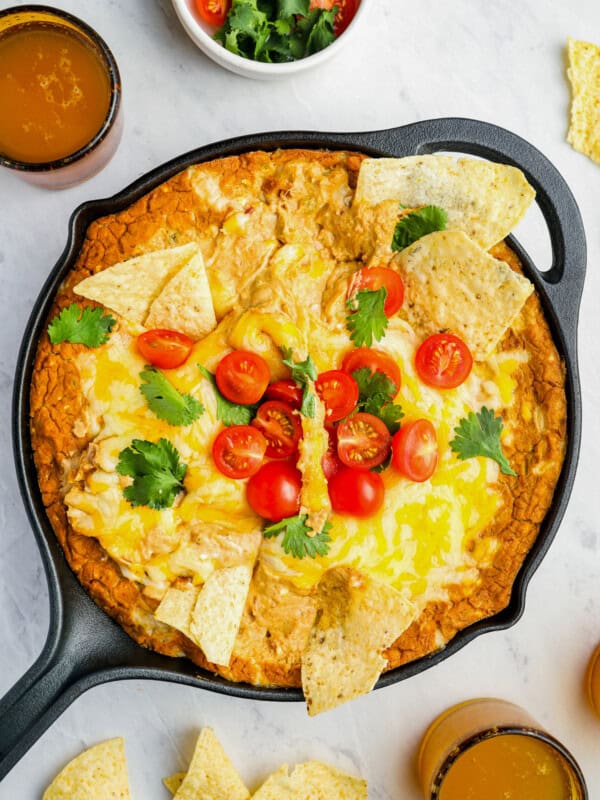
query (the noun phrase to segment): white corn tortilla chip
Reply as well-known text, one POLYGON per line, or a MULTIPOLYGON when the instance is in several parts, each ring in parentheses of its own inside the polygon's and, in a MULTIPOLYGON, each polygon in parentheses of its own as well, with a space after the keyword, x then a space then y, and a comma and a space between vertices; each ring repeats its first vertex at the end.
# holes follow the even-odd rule
POLYGON ((467 344, 476 360, 483 360, 489 356, 532 292, 534 287, 526 278, 513 270, 504 262, 492 257, 460 231, 443 231, 424 236, 396 256, 395 263, 405 282, 405 301, 401 315, 408 321, 418 334, 424 337, 439 331, 450 331, 461 337, 467 344))
POLYGON ((123 738, 115 738, 98 744, 88 749, 69 762, 57 776, 44 793, 43 800, 130 800, 124 742, 123 738))
POLYGON ((175 800, 250 800, 250 794, 222 747, 213 730, 205 727, 200 734, 190 766, 186 775, 175 795, 175 800))
POLYGON ((208 660, 213 663, 228 666, 243 614, 252 575, 252 568, 248 564, 215 570, 207 579, 198 596, 192 615, 190 629, 193 639, 200 646, 208 660))
POLYGON ((163 783, 168 790, 172 795, 175 795, 184 779, 187 773, 183 772, 179 772, 172 775, 163 778, 163 783))
POLYGON ((395 200, 404 206, 412 208, 428 205, 438 205, 447 212, 447 230, 461 230, 487 250, 506 237, 522 218, 535 197, 535 192, 519 169, 511 166, 465 158, 461 159, 438 155, 423 155, 397 159, 366 159, 361 163, 354 201, 355 205, 375 205, 384 201, 395 200))
POLYGON ((175 274, 170 278, 158 296, 152 303, 144 323, 147 329, 164 328, 181 332, 193 339, 198 340, 214 329, 217 323, 210 289, 202 254, 199 247, 189 261, 175 274))
POLYGON ((309 714, 314 715, 333 708, 371 690, 387 662, 382 654, 412 622, 416 614, 414 606, 392 587, 380 583, 348 567, 335 567, 325 573, 317 586, 316 595, 319 610, 302 657, 302 684, 309 714))
POLYGON ((600 47, 594 44, 569 38, 568 43, 569 68, 567 72, 572 88, 572 101, 568 142, 578 151, 600 164, 600 47))
POLYGON ((316 761, 311 761, 296 766, 291 777, 295 800, 367 800, 367 784, 365 780, 354 777, 326 764, 316 761))
POLYGON ((175 628, 185 634, 188 638, 192 638, 191 635, 190 626, 192 615, 200 590, 198 587, 191 583, 187 583, 182 586, 169 588, 154 613, 156 619, 175 628))
POLYGON ((284 764, 281 768, 267 778, 258 790, 252 796, 252 800, 301 800, 294 792, 292 782, 288 773, 288 765, 284 764))

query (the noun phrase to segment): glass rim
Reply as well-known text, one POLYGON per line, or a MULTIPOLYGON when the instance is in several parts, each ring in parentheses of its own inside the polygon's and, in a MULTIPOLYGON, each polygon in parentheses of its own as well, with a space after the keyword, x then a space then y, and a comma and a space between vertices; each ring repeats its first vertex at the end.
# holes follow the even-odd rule
POLYGON ((429 800, 439 800, 441 790, 446 776, 459 757, 477 744, 501 735, 520 735, 534 738, 547 744, 563 758, 572 771, 572 775, 578 783, 582 793, 581 800, 589 800, 587 785, 581 768, 571 752, 556 738, 542 729, 527 726, 509 725, 502 725, 488 728, 471 735, 454 747, 446 756, 437 770, 430 789, 429 800))
POLYGON ((95 149, 104 140, 114 124, 121 106, 121 79, 116 59, 103 38, 89 25, 79 18, 61 9, 39 4, 29 4, 0 10, 0 19, 17 14, 41 12, 54 16, 59 20, 64 20, 78 28, 90 38, 98 48, 108 75, 110 84, 110 101, 106 115, 100 128, 90 141, 74 152, 60 158, 45 162, 29 162, 11 158, 5 155, 0 150, 0 165, 19 171, 36 172, 44 172, 59 169, 78 161, 95 149))

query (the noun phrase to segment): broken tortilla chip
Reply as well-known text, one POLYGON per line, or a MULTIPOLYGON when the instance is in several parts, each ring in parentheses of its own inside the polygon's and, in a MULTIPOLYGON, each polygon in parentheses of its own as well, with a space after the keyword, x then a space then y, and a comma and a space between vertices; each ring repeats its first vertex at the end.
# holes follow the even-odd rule
POLYGON ((88 749, 70 761, 56 777, 44 793, 43 800, 130 800, 130 796, 125 755, 124 742, 123 738, 115 738, 100 743, 88 749))
POLYGON ((505 262, 492 257, 460 231, 441 231, 423 237, 401 252, 394 261, 405 282, 405 301, 401 314, 422 337, 441 331, 449 331, 458 335, 466 342, 476 360, 483 360, 489 356, 532 292, 534 287, 525 277, 514 271, 505 262))
POLYGON ((190 625, 193 611, 200 591, 199 587, 191 583, 187 583, 178 587, 172 587, 168 589, 154 613, 156 619, 175 628, 191 639, 190 625))
POLYGON ((240 625, 252 576, 252 568, 246 564, 234 567, 215 570, 208 578, 199 593, 193 612, 190 626, 191 638, 199 645, 210 662, 222 665, 228 665, 240 625))
POLYGON ((163 783, 170 793, 174 795, 178 790, 186 775, 186 772, 179 772, 163 778, 163 783))
POLYGON ((568 51, 569 67, 567 72, 572 88, 572 100, 569 130, 567 140, 576 150, 586 155, 593 160, 600 164, 600 47, 594 44, 569 38, 568 43, 568 51))
POLYGON ((291 780, 289 776, 289 769, 287 764, 284 764, 274 773, 269 776, 260 787, 252 796, 252 800, 299 800, 299 798, 294 792, 291 780))
POLYGON ((398 159, 384 158, 363 160, 360 168, 354 203, 359 209, 361 204, 376 205, 384 201, 394 200, 406 207, 412 208, 436 204, 447 212, 447 230, 461 230, 487 250, 507 236, 524 215, 535 197, 535 192, 519 169, 511 166, 467 158, 457 159, 451 156, 423 155, 398 159))
POLYGON ((222 747, 213 730, 209 728, 204 728, 199 736, 189 769, 175 795, 175 800, 242 800, 250 800, 250 794, 222 747))
POLYGON ((292 774, 291 779, 294 793, 293 797, 298 800, 367 800, 367 784, 365 780, 354 777, 324 763, 316 761, 312 761, 297 765, 292 774))
POLYGON ((309 714, 313 716, 371 691, 387 662, 382 652, 403 633, 417 615, 414 606, 392 587, 378 582, 348 567, 335 567, 325 573, 316 588, 316 596, 319 610, 301 660, 302 684, 309 714))

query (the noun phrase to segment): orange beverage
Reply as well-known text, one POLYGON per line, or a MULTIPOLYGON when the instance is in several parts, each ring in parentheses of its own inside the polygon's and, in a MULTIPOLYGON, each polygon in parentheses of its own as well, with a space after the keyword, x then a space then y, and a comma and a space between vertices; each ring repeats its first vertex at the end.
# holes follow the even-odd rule
POLYGON ((549 800, 587 800, 588 796, 583 775, 573 757, 557 740, 541 729, 533 719, 521 708, 501 700, 485 699, 471 701, 451 708, 435 720, 427 731, 421 744, 418 761, 419 778, 426 800, 549 800))
POLYGON ((600 644, 595 650, 591 658, 587 669, 586 678, 586 692, 590 703, 596 715, 600 717, 600 644))

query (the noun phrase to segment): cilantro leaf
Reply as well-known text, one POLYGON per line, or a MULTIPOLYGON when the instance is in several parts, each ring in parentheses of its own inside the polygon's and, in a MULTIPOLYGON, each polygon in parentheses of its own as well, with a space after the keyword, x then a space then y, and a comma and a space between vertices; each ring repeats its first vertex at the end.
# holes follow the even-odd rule
POLYGON ((353 371, 352 375, 358 384, 359 390, 358 410, 378 416, 386 425, 392 436, 400 429, 400 420, 404 415, 401 406, 393 402, 396 392, 396 387, 393 381, 386 375, 379 371, 373 372, 368 366, 353 371))
POLYGON ((310 55, 324 49, 334 41, 335 37, 334 31, 335 11, 333 10, 320 12, 316 9, 311 14, 315 16, 310 32, 306 41, 306 55, 310 55))
POLYGON ((503 429, 503 422, 501 416, 496 417, 494 410, 484 407, 476 414, 471 411, 466 418, 461 419, 458 426, 454 429, 456 436, 450 443, 451 450, 462 460, 478 456, 482 456, 495 460, 499 465, 502 472, 507 475, 516 476, 502 450, 500 439, 500 435, 503 429))
POLYGON ((384 307, 387 294, 387 290, 383 286, 376 290, 362 290, 347 300, 346 304, 349 312, 346 317, 346 324, 350 334, 350 338, 356 347, 371 346, 374 340, 378 341, 384 337, 388 322, 384 311, 384 307))
POLYGON ((412 212, 401 218, 397 224, 393 235, 392 246, 392 251, 400 251, 427 234, 446 229, 447 217, 445 210, 437 206, 430 205, 412 212))
POLYGON ((117 321, 109 314, 105 314, 101 308, 80 307, 76 302, 62 310, 50 323, 48 327, 48 333, 50 340, 53 344, 65 342, 84 344, 89 347, 97 347, 108 341, 110 333, 117 321))
POLYGON ((130 446, 120 452, 116 470, 120 475, 133 477, 133 483, 124 489, 124 496, 134 507, 144 505, 158 510, 172 506, 176 496, 183 490, 183 481, 188 467, 179 460, 179 453, 169 440, 162 438, 155 443, 146 440, 134 439, 130 446))
POLYGON ((322 530, 316 534, 306 523, 308 515, 303 514, 284 519, 264 529, 263 534, 265 538, 272 538, 283 532, 282 547, 285 553, 295 558, 301 559, 308 556, 314 559, 317 555, 324 556, 329 552, 329 543, 331 539, 329 535, 332 525, 329 521, 325 523, 322 530))
POLYGON ((277 0, 276 4, 277 8, 276 15, 280 20, 295 16, 305 16, 309 13, 310 0, 277 0))
POLYGON ((202 374, 211 384, 215 393, 217 410, 217 418, 221 420, 225 426, 240 425, 249 425, 257 410, 257 405, 247 405, 237 404, 229 400, 223 396, 218 388, 214 375, 202 365, 197 365, 202 374))
POLYGON ((315 394, 311 391, 311 382, 316 380, 317 376, 316 367, 310 355, 310 353, 304 361, 298 362, 293 361, 293 352, 292 348, 282 347, 283 364, 290 368, 292 378, 303 390, 302 402, 300 410, 303 415, 314 419, 316 408, 315 394))
POLYGON ((153 366, 146 366, 140 375, 144 382, 139 389, 146 399, 150 410, 160 419, 165 421, 174 426, 185 426, 190 424, 205 412, 204 406, 195 399, 192 395, 180 393, 169 381, 163 373, 153 366))

